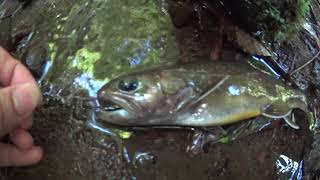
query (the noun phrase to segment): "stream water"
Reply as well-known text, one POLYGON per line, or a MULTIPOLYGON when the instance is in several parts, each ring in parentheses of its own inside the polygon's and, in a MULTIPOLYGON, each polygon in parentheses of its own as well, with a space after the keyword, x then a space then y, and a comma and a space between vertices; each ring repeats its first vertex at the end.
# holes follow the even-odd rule
MULTIPOLYGON (((38 142, 46 148, 47 156, 43 163, 35 167, 14 169, 9 173, 3 173, 3 178, 16 179, 23 177, 27 179, 162 179, 267 179, 302 179, 304 154, 310 147, 311 137, 306 124, 299 132, 266 120, 256 120, 249 124, 244 124, 230 128, 231 136, 224 140, 224 144, 215 144, 204 146, 205 151, 195 156, 191 156, 185 151, 190 145, 194 132, 182 129, 172 130, 158 130, 154 129, 135 132, 106 127, 91 118, 90 109, 95 106, 96 94, 102 85, 122 74, 141 69, 175 62, 180 59, 180 49, 175 38, 175 31, 167 11, 167 3, 163 0, 61 0, 37 0, 24 4, 14 0, 0 0, 0 43, 17 58, 22 60, 38 79, 47 103, 36 117, 36 127, 33 132, 39 137, 38 142), (110 131, 117 134, 123 139, 130 165, 119 156, 119 150, 114 140, 110 135, 110 131), (238 139, 238 133, 248 136, 236 141, 228 141, 238 139), (270 123, 272 128, 263 128, 270 123)), ((263 60, 255 58, 263 64, 263 60)))

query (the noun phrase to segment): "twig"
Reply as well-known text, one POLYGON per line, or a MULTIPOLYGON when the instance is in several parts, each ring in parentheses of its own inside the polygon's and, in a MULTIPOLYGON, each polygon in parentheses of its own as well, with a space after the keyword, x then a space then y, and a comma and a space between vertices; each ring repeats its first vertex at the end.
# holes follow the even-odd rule
POLYGON ((12 17, 12 14, 8 15, 5 15, 0 17, 0 20, 2 20, 12 17))
POLYGON ((199 98, 199 102, 201 100, 214 91, 222 85, 224 84, 224 82, 230 78, 230 75, 225 76, 219 83, 218 83, 211 89, 204 94, 200 97, 199 98))
POLYGON ((302 69, 308 65, 312 62, 319 57, 320 53, 320 50, 314 57, 304 64, 296 69, 292 72, 289 74, 292 75, 298 72, 302 69))
POLYGON ((230 75, 226 75, 222 80, 217 83, 214 87, 210 89, 198 98, 199 99, 192 104, 194 104, 200 101, 210 94, 211 93, 213 92, 225 83, 225 81, 227 81, 230 77, 230 75))

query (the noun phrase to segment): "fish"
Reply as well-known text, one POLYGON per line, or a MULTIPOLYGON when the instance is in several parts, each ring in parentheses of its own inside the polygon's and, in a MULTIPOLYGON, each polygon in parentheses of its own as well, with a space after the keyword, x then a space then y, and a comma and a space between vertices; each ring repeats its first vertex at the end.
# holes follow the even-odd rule
POLYGON ((199 60, 181 64, 174 64, 151 68, 122 75, 112 80, 101 87, 97 93, 98 102, 101 108, 97 113, 97 119, 114 125, 130 127, 135 126, 202 127, 210 127, 227 125, 259 116, 264 116, 279 119, 284 119, 287 124, 295 129, 299 129, 299 125, 296 124, 293 109, 299 109, 307 113, 308 111, 308 104, 307 97, 301 92, 287 85, 282 81, 249 65, 248 61, 225 60, 221 60, 213 62, 208 60, 199 60))

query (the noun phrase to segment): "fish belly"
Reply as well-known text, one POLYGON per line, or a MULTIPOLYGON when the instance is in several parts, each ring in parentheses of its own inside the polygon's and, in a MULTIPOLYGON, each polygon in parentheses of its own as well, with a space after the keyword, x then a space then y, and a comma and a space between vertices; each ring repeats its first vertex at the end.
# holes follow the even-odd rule
POLYGON ((200 102, 189 116, 183 123, 185 125, 192 126, 205 127, 212 126, 225 125, 244 120, 261 115, 261 106, 263 105, 258 99, 247 97, 217 97, 213 98, 208 98, 200 102))

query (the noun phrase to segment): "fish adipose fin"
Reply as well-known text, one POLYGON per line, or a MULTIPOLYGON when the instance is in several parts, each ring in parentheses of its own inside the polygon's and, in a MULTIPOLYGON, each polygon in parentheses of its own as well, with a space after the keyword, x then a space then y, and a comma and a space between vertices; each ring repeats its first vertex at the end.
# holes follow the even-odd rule
POLYGON ((292 108, 291 108, 286 104, 288 103, 281 102, 278 102, 274 103, 262 108, 262 115, 266 116, 267 117, 279 119, 283 118, 289 126, 295 129, 299 129, 299 127, 295 122, 295 118, 292 112, 292 108))

